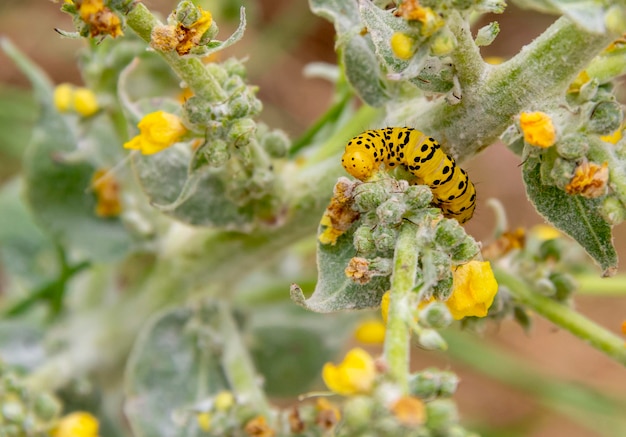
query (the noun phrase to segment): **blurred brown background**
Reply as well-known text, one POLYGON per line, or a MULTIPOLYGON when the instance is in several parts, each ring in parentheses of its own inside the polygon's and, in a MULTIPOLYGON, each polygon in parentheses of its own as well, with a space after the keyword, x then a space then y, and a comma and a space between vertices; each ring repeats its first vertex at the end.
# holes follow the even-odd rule
MULTIPOLYGON (((251 0, 243 2, 247 7, 250 26, 242 42, 228 52, 239 57, 249 56, 250 82, 260 86, 259 95, 265 106, 263 118, 271 125, 284 128, 293 138, 303 132, 328 106, 332 92, 330 84, 318 79, 305 79, 302 74, 303 66, 312 61, 335 62, 333 32, 332 25, 310 14, 305 1, 277 0, 251 0), (272 31, 275 27, 300 31, 298 39, 280 39, 281 33, 272 31)), ((517 325, 509 321, 487 329, 486 338, 500 346, 518 361, 547 374, 592 386, 617 395, 626 394, 626 373, 624 368, 565 332, 536 317, 534 328, 529 336, 517 325)), ((434 363, 459 372, 463 379, 456 397, 463 417, 470 423, 482 423, 498 428, 520 423, 520 435, 536 437, 590 437, 598 434, 543 406, 522 391, 506 387, 450 358, 418 351, 414 361, 420 368, 434 363)), ((63 39, 54 31, 55 27, 71 30, 70 18, 59 12, 60 3, 43 0, 3 0, 0 4, 0 33, 10 38, 48 72, 55 82, 81 82, 75 62, 76 52, 83 45, 81 41, 63 39)), ((508 210, 511 227, 528 226, 543 222, 527 201, 522 186, 518 158, 501 145, 495 145, 465 166, 478 188, 479 202, 476 216, 467 226, 468 231, 478 239, 488 239, 494 223, 493 215, 485 205, 487 199, 493 197, 500 199, 508 210)), ((504 15, 483 18, 478 26, 497 19, 502 32, 491 46, 483 49, 484 55, 510 57, 547 27, 556 18, 523 11, 510 6, 504 15)), ((576 298, 576 306, 583 313, 614 332, 619 333, 621 322, 626 319, 626 298, 585 296, 576 298)), ((13 87, 28 88, 28 82, 0 52, 0 88, 13 87)), ((621 258, 626 260, 626 225, 616 227, 616 245, 621 258)), ((161 0, 144 1, 148 7, 166 15, 176 2, 161 0)), ((225 36, 237 23, 220 23, 220 37, 225 36)), ((239 5, 232 1, 235 11, 239 5)))

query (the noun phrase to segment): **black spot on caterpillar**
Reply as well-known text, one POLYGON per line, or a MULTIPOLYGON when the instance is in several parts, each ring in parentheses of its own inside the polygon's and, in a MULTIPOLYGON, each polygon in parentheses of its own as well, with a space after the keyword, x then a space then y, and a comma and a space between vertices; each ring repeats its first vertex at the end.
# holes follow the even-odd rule
POLYGON ((433 203, 442 210, 444 216, 457 219, 461 224, 467 222, 472 216, 475 208, 476 196, 475 188, 465 171, 456 165, 454 160, 441 150, 439 143, 434 139, 417 130, 410 128, 389 127, 384 129, 369 130, 349 140, 342 158, 342 164, 348 173, 360 180, 365 181, 379 171, 381 164, 390 167, 402 165, 406 168, 418 179, 418 183, 427 185, 431 188, 434 198, 433 203))

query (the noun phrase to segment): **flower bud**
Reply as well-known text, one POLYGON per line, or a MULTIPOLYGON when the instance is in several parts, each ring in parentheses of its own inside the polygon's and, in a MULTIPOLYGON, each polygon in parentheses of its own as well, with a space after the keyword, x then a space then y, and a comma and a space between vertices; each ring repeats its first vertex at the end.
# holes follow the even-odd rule
POLYGON ((621 201, 617 197, 609 196, 604 199, 601 208, 601 213, 603 217, 608 223, 612 225, 616 225, 621 223, 626 220, 626 209, 621 201))
POLYGON ((230 76, 235 75, 245 79, 247 75, 247 71, 243 63, 239 60, 235 58, 229 58, 222 63, 222 66, 228 74, 230 76))
POLYGON ((362 225, 355 230, 353 237, 353 244, 358 254, 365 255, 373 254, 377 251, 371 227, 367 225, 362 225))
POLYGON ((388 195, 382 184, 374 182, 375 183, 362 183, 356 186, 354 192, 354 200, 356 209, 360 212, 363 213, 374 210, 388 198, 388 195))
POLYGON ((444 249, 451 249, 456 247, 465 241, 468 237, 464 229, 457 220, 443 218, 437 225, 435 233, 435 241, 438 246, 444 249))
POLYGON ((558 154, 565 159, 576 159, 580 158, 586 154, 589 148, 589 143, 587 137, 578 133, 576 134, 571 134, 564 137, 557 142, 555 146, 558 154))
POLYGON ((467 262, 473 259, 480 251, 480 247, 478 243, 471 237, 467 236, 465 240, 459 245, 455 247, 452 251, 452 258, 451 258, 454 263, 460 263, 467 262))
POLYGON ((560 239, 556 238, 545 241, 540 245, 539 250, 539 256, 540 260, 544 261, 548 259, 553 259, 557 261, 561 260, 561 254, 564 250, 563 243, 560 239))
POLYGON ((373 231, 373 235, 375 244, 377 249, 381 252, 385 253, 394 251, 397 238, 397 231, 394 230, 385 226, 379 225, 373 231))
POLYGON ((599 82, 597 78, 593 78, 581 85, 579 93, 580 98, 583 101, 589 101, 595 98, 598 92, 599 86, 599 82))
POLYGON ((434 39, 432 43, 430 48, 431 52, 434 56, 444 56, 450 53, 457 46, 457 42, 454 36, 451 31, 447 29, 442 29, 434 39))
POLYGON ((226 70, 220 65, 216 63, 209 63, 205 64, 205 68, 211 76, 217 80, 220 84, 224 84, 229 77, 230 77, 226 70))
MULTIPOLYGON (((449 326, 453 320, 449 310, 443 302, 434 301, 429 303, 426 307, 422 309, 419 313, 418 319, 422 325, 430 328, 439 329, 449 326)), ((452 285, 450 284, 450 289, 452 285)))
POLYGON ((452 271, 449 267, 443 274, 440 278, 438 282, 434 285, 432 290, 432 294, 437 300, 444 301, 448 299, 452 293, 453 285, 453 276, 452 271))
POLYGON ((202 151, 206 157, 208 165, 211 167, 218 168, 224 165, 230 158, 230 153, 228 144, 224 140, 220 139, 216 139, 211 141, 202 151))
POLYGON ((454 423, 458 422, 458 412, 455 403, 448 399, 436 399, 426 404, 427 410, 427 422, 426 426, 432 430, 444 429, 454 423))
POLYGON ((61 404, 57 399, 50 395, 46 393, 42 393, 37 396, 34 401, 34 411, 37 416, 40 420, 47 421, 51 420, 58 415, 61 411, 61 404))
POLYGON ((491 44, 499 34, 500 30, 498 22, 492 22, 487 25, 479 29, 476 37, 475 42, 477 46, 487 46, 491 44))
POLYGON ((404 194, 406 201, 407 206, 412 209, 417 210, 427 207, 431 204, 433 197, 432 192, 428 186, 424 185, 411 185, 405 190, 404 194))
POLYGON ((287 135, 283 130, 276 129, 269 132, 262 136, 261 141, 261 145, 267 152, 270 156, 278 158, 285 157, 289 148, 290 141, 287 135))
POLYGON ((373 398, 364 396, 356 396, 350 398, 348 402, 345 403, 343 410, 343 416, 347 429, 358 429, 371 426, 371 420, 375 406, 375 401, 373 398))
POLYGON ((254 134, 256 130, 256 123, 252 119, 246 118, 236 120, 231 124, 230 129, 228 133, 228 139, 234 143, 240 145, 247 144, 249 140, 250 136, 254 134))
POLYGON ((201 125, 206 125, 210 122, 216 120, 218 117, 213 110, 211 103, 202 98, 196 96, 192 96, 187 99, 183 105, 187 120, 192 124, 201 125))
POLYGON ((550 172, 550 179, 552 180, 553 184, 562 189, 564 189, 570 182, 576 168, 576 162, 561 158, 556 158, 554 162, 553 166, 550 172))
POLYGON ((206 30, 202 36, 199 41, 199 45, 201 46, 205 45, 209 43, 216 37, 219 32, 219 28, 216 22, 212 21, 210 26, 208 30, 206 30))
POLYGON ((545 296, 549 297, 553 297, 556 293, 556 286, 547 278, 541 278, 534 282, 534 288, 536 292, 545 296))
POLYGON ((418 334, 417 340, 422 347, 428 350, 438 350, 442 351, 446 350, 448 346, 444 339, 436 330, 432 329, 423 329, 418 334))
POLYGON ((430 368, 414 374, 409 377, 409 393, 423 399, 430 399, 438 397, 451 397, 455 392, 459 382, 458 376, 452 372, 438 370, 430 368))
POLYGON ((406 60, 410 59, 413 55, 415 51, 416 47, 416 43, 413 38, 405 33, 401 32, 396 32, 391 36, 390 44, 392 51, 397 58, 401 59, 406 60))
POLYGON ((560 301, 564 301, 568 299, 572 294, 577 289, 578 285, 575 279, 570 275, 566 273, 560 273, 552 273, 549 278, 553 284, 556 291, 554 297, 560 301))
POLYGON ((619 128, 623 120, 623 114, 621 106, 617 102, 611 101, 605 101, 599 103, 592 109, 589 121, 587 125, 590 131, 602 135, 609 135, 619 128))
POLYGON ((197 21, 201 18, 201 13, 192 1, 182 0, 178 5, 174 12, 176 21, 180 23, 186 27, 190 27, 197 21))
POLYGON ((380 223, 387 225, 399 224, 401 222, 404 215, 406 211, 406 206, 397 196, 393 196, 378 206, 376 210, 376 213, 380 223))

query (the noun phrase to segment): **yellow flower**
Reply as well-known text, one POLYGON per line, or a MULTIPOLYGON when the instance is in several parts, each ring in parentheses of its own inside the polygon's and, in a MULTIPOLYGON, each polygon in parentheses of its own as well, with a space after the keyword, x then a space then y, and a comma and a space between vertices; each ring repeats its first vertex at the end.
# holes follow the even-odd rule
POLYGON ((376 319, 369 319, 361 322, 357 327, 354 334, 357 341, 367 344, 381 344, 384 342, 386 329, 383 321, 376 319))
POLYGON ((76 111, 81 115, 85 117, 91 116, 99 110, 99 107, 95 93, 87 88, 81 87, 74 90, 73 97, 73 106, 76 111))
POLYGON ((608 165, 605 161, 601 166, 584 160, 576 169, 574 175, 564 190, 569 194, 579 194, 587 198, 595 198, 606 194, 607 187, 609 176, 608 165))
POLYGON ((391 412, 402 425, 410 427, 416 427, 423 424, 426 418, 426 412, 424 402, 417 398, 410 396, 401 396, 391 407, 391 412))
POLYGON ((54 104, 58 111, 62 112, 66 112, 72 109, 73 90, 73 86, 67 83, 63 83, 55 87, 54 91, 53 100, 54 104))
POLYGON ((453 292, 449 299, 445 302, 451 314, 455 320, 459 320, 465 317, 470 316, 485 317, 491 305, 498 290, 498 286, 489 262, 471 261, 470 262, 459 266, 453 270, 453 292))
POLYGON ((97 437, 98 434, 99 424, 98 420, 92 414, 85 412, 74 412, 61 418, 55 428, 51 432, 51 437, 97 437))
POLYGON ((372 277, 372 273, 369 269, 370 262, 366 259, 361 257, 354 257, 350 259, 348 266, 344 270, 346 276, 356 283, 363 285, 369 283, 372 277))
POLYGON ((603 136, 600 137, 601 140, 612 144, 615 144, 621 140, 623 131, 623 126, 620 126, 616 131, 611 134, 603 136))
POLYGON ((221 391, 215 396, 214 403, 216 410, 221 411, 225 411, 229 409, 233 406, 235 400, 233 395, 230 391, 224 390, 221 391))
POLYGON ((346 232, 359 217, 359 213, 352 208, 354 200, 352 194, 353 184, 349 182, 346 178, 342 178, 336 183, 331 200, 321 220, 320 224, 326 227, 318 237, 318 241, 322 244, 326 244, 335 245, 338 238, 346 232))
POLYGON ((391 48, 395 56, 401 59, 406 60, 410 59, 413 56, 415 43, 411 37, 404 33, 400 32, 395 32, 392 36, 390 42, 391 48))
POLYGON ((354 348, 347 353, 343 362, 338 365, 330 363, 326 363, 322 370, 322 377, 327 387, 332 391, 341 395, 352 395, 362 393, 367 393, 372 389, 376 373, 374 360, 365 350, 358 348, 354 348))
POLYGON ((433 34, 441 27, 445 24, 442 18, 429 7, 424 7, 420 5, 418 0, 404 0, 399 5, 395 14, 409 21, 420 21, 422 24, 421 34, 424 36, 429 36, 433 34))
POLYGON ((207 412, 204 412, 197 414, 196 419, 198 425, 202 431, 207 432, 210 430, 211 426, 211 414, 207 412))
POLYGON ((522 112, 520 116, 520 126, 524 135, 524 139, 528 144, 539 147, 546 148, 551 146, 555 143, 556 137, 556 133, 555 128, 549 115, 542 112, 522 112))
POLYGON ((193 47, 199 45, 203 35, 210 27, 212 23, 212 16, 209 11, 205 11, 199 7, 198 9, 201 15, 199 19, 193 23, 188 27, 186 27, 180 22, 176 30, 177 36, 180 43, 176 46, 176 50, 181 56, 189 53, 193 47))
POLYGON ((246 423, 244 430, 248 436, 255 437, 271 437, 275 436, 275 432, 267 423, 265 417, 261 416, 257 416, 246 423))
POLYGON ((139 150, 146 155, 157 153, 169 147, 179 140, 187 131, 179 117, 173 114, 167 113, 163 111, 158 111, 146 115, 139 123, 140 134, 136 136, 124 144, 124 148, 139 150))
POLYGON ((90 35, 93 37, 100 35, 110 35, 114 38, 123 34, 121 27, 121 21, 113 11, 104 5, 104 0, 82 0, 78 6, 79 14, 82 20, 89 25, 90 35))
POLYGON ((119 192, 119 185, 110 173, 105 169, 99 169, 93 174, 91 185, 96 197, 96 214, 100 217, 115 217, 119 215, 122 209, 119 192))

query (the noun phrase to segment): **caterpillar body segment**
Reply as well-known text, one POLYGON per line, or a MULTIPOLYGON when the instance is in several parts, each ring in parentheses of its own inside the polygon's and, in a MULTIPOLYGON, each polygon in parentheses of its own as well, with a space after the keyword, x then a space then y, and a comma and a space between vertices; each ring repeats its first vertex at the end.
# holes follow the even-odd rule
POLYGON ((369 130, 355 137, 348 142, 341 162, 348 173, 360 180, 367 180, 379 170, 381 165, 388 167, 403 166, 417 178, 419 183, 427 185, 431 188, 434 198, 433 203, 442 209, 444 216, 457 219, 462 224, 472 217, 475 207, 476 195, 475 188, 465 171, 456 165, 455 161, 444 152, 436 140, 415 129, 409 128, 389 127, 384 129, 369 130))

